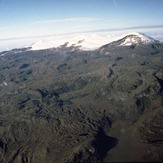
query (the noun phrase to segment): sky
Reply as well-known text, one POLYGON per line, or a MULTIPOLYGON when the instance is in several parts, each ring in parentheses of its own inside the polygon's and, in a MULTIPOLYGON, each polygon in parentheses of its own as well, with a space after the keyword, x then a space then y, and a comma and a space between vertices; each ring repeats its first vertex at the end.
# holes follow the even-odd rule
POLYGON ((39 39, 46 36, 57 35, 67 35, 75 33, 78 34, 83 33, 87 33, 91 32, 104 34, 107 33, 112 34, 120 32, 136 31, 146 33, 159 39, 163 41, 163 0, 0 0, 0 51, 5 48, 6 48, 5 44, 16 46, 22 46, 26 39, 26 44, 39 39))

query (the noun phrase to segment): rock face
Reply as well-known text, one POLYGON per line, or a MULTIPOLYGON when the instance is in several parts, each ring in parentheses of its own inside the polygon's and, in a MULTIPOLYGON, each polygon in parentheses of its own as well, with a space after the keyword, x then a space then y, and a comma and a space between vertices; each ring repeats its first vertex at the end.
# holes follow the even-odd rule
MULTIPOLYGON (((138 44, 135 46, 114 46, 124 44, 124 40, 120 41, 105 45, 94 51, 82 51, 77 48, 63 46, 58 48, 36 51, 22 50, 20 53, 8 52, 4 56, 0 56, 0 162, 11 163, 78 162, 111 162, 118 161, 127 162, 136 161, 140 162, 155 161, 153 162, 163 161, 162 149, 163 130, 162 126, 163 112, 162 90, 163 72, 162 62, 163 52, 163 43, 153 42, 149 44, 138 44)), ((136 36, 130 36, 129 40, 137 40, 136 36)))

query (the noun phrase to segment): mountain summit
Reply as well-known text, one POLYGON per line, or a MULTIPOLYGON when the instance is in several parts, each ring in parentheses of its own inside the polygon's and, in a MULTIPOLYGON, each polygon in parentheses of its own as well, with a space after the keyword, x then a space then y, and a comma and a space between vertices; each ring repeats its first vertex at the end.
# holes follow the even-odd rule
POLYGON ((41 40, 35 43, 31 46, 31 50, 39 50, 52 48, 56 48, 62 45, 66 45, 66 47, 70 47, 72 46, 80 48, 82 50, 93 50, 97 49, 102 46, 106 44, 110 44, 120 46, 127 46, 134 45, 147 44, 152 43, 157 41, 154 39, 142 33, 134 32, 133 33, 129 33, 124 35, 114 37, 108 36, 102 36, 94 34, 90 34, 80 35, 76 37, 70 39, 62 37, 63 36, 51 37, 47 38, 43 40, 41 40))
POLYGON ((82 35, 72 39, 62 38, 59 41, 59 36, 55 39, 51 37, 41 42, 37 42, 34 47, 41 48, 47 48, 56 46, 56 48, 37 51, 26 48, 22 49, 16 49, 6 52, 0 53, 0 163, 44 163, 55 162, 59 163, 78 162, 142 162, 163 162, 163 102, 162 98, 163 94, 163 69, 162 65, 163 51, 163 43, 159 43, 145 35, 137 33, 133 33, 118 37, 104 37, 96 35, 82 35), (97 48, 99 49, 88 51, 78 50, 86 48, 97 48), (111 40, 115 42, 107 43, 111 40))
POLYGON ((111 44, 115 45, 124 46, 138 45, 143 44, 143 45, 148 44, 155 42, 157 42, 156 40, 142 33, 134 32, 133 33, 129 33, 121 36, 112 42, 111 44))
POLYGON ((75 46, 73 47, 78 47, 82 50, 93 50, 99 48, 99 47, 109 43, 112 41, 110 37, 109 36, 105 36, 105 37, 99 35, 93 34, 84 34, 71 38, 67 38, 60 36, 53 37, 47 38, 43 40, 41 40, 35 43, 31 46, 31 50, 39 50, 52 48, 61 46, 62 45, 66 45, 68 47, 75 46))

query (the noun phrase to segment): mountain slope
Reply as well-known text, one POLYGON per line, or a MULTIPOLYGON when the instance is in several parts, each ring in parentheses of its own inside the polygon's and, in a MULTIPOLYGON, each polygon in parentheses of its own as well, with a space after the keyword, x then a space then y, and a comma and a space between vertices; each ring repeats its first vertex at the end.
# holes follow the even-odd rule
POLYGON ((157 42, 154 39, 141 33, 134 32, 132 33, 131 33, 116 37, 112 37, 108 36, 103 37, 95 34, 91 34, 81 35, 74 38, 68 39, 68 37, 66 41, 66 38, 62 37, 54 37, 46 39, 42 41, 39 41, 35 43, 31 46, 31 50, 36 50, 47 49, 62 46, 60 45, 65 45, 68 47, 72 46, 80 48, 82 50, 93 50, 97 49, 102 46, 109 43, 118 45, 122 46, 126 46, 143 44, 147 44, 157 42))
POLYGON ((76 37, 68 39, 69 38, 59 37, 53 37, 49 39, 46 39, 42 41, 39 41, 35 43, 31 46, 31 50, 38 50, 51 48, 58 47, 62 45, 66 44, 67 47, 74 46, 74 47, 78 47, 83 50, 91 50, 96 49, 101 46, 110 42, 109 38, 107 37, 97 36, 99 35, 93 34, 86 34, 84 35, 80 35, 76 37))
POLYGON ((134 33, 129 33, 125 35, 121 36, 116 40, 109 44, 115 45, 122 46, 140 45, 145 45, 150 44, 158 42, 157 41, 150 37, 142 33, 132 32, 134 33))
POLYGON ((163 135, 162 120, 163 120, 162 97, 163 69, 162 65, 163 55, 163 44, 154 42, 150 44, 132 47, 130 46, 116 46, 106 45, 93 51, 83 51, 77 48, 72 49, 72 47, 62 46, 58 48, 36 51, 25 50, 23 51, 11 51, 0 57, 0 142, 0 162, 13 163, 32 162, 30 163, 59 162, 133 162, 163 161, 162 153, 163 145, 162 141, 163 135))

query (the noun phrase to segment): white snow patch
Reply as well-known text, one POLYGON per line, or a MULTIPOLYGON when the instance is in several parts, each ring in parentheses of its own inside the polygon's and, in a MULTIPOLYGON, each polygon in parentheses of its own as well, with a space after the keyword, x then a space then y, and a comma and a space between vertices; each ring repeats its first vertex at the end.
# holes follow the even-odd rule
POLYGON ((4 87, 2 86, 6 86, 9 85, 5 82, 4 81, 1 85, 0 83, 0 86, 4 87))
POLYGON ((85 50, 93 50, 99 48, 101 46, 111 42, 114 39, 109 39, 112 37, 105 36, 107 37, 97 35, 95 34, 86 34, 84 35, 80 35, 76 37, 67 39, 63 37, 53 37, 43 40, 39 41, 35 43, 31 46, 31 50, 38 50, 51 48, 55 48, 65 44, 66 42, 67 44, 68 42, 67 47, 73 46, 80 47, 80 49, 85 50))
POLYGON ((6 86, 9 85, 5 82, 2 83, 6 86))
POLYGON ((131 32, 133 33, 129 33, 121 36, 118 38, 121 39, 127 36, 128 36, 125 40, 121 45, 122 46, 130 46, 130 45, 142 43, 143 44, 147 44, 157 41, 152 38, 142 33, 135 32, 131 32))
POLYGON ((145 35, 146 34, 135 32, 131 32, 133 33, 128 33, 124 35, 119 36, 115 36, 115 37, 111 35, 102 36, 95 34, 86 34, 80 35, 76 37, 71 37, 69 38, 65 36, 61 36, 49 37, 43 40, 41 40, 37 42, 32 45, 30 50, 40 50, 52 48, 56 48, 60 46, 65 44, 68 47, 75 46, 73 47, 78 47, 82 50, 93 50, 97 49, 102 46, 106 44, 110 43, 114 41, 117 41, 127 36, 129 36, 133 35, 135 37, 129 37, 120 45, 123 46, 129 46, 133 44, 137 44, 138 43, 138 39, 142 42, 140 43, 147 44, 152 42, 156 42, 155 41, 154 39, 150 37, 145 35))
POLYGON ((4 53, 0 55, 1 56, 5 56, 6 53, 4 53))

